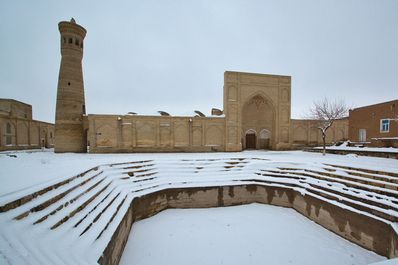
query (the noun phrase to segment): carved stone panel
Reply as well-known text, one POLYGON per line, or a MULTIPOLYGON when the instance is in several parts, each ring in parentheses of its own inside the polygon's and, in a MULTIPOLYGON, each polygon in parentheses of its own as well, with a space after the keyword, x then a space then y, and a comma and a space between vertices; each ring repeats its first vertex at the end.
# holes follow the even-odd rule
POLYGON ((38 145, 39 143, 39 127, 37 126, 33 126, 32 128, 31 126, 30 135, 30 144, 33 145, 38 145))
POLYGON ((171 135, 170 124, 160 124, 160 146, 171 146, 171 135))
POLYGON ((285 76, 280 76, 279 79, 279 83, 285 85, 290 85, 291 81, 291 77, 285 76))
POLYGON ((228 121, 235 122, 238 120, 238 110, 236 105, 234 104, 229 104, 228 107, 228 121))
POLYGON ((122 125, 122 136, 123 146, 126 147, 130 147, 132 142, 132 124, 130 123, 125 123, 123 124, 122 125))
POLYGON ((241 83, 252 84, 263 84, 278 85, 279 83, 278 77, 261 75, 242 74, 240 76, 240 81, 241 83))
POLYGON ((282 127, 280 131, 281 133, 280 138, 280 142, 287 143, 289 142, 289 129, 286 127, 282 127))
POLYGON ((202 144, 202 127, 200 126, 196 126, 194 127, 193 128, 193 142, 192 142, 194 146, 201 146, 202 144))
POLYGON ((289 112, 288 109, 284 108, 282 110, 281 108, 280 119, 282 123, 288 123, 290 118, 289 112))
POLYGON ((229 86, 228 93, 228 100, 232 101, 236 101, 238 97, 238 90, 236 86, 229 86))
POLYGON ((117 144, 115 130, 116 132, 116 128, 107 124, 104 125, 100 126, 99 126, 96 131, 96 145, 99 147, 115 147, 117 144))
POLYGON ((18 145, 28 145, 29 141, 28 136, 28 125, 24 122, 18 122, 17 125, 17 137, 18 145))
POLYGON ((307 137, 308 133, 306 129, 302 126, 299 126, 294 128, 293 139, 294 142, 297 143, 303 143, 307 142, 307 137))
POLYGON ((228 144, 237 144, 239 143, 238 138, 238 131, 237 127, 228 127, 228 144))
POLYGON ((174 127, 174 140, 175 146, 188 146, 189 144, 189 126, 188 122, 175 122, 174 127))
POLYGON ((137 121, 136 124, 136 132, 137 146, 154 146, 156 143, 156 126, 154 122, 148 121, 137 121))
POLYGON ((229 82, 237 82, 238 76, 237 76, 238 74, 237 73, 233 73, 229 72, 231 73, 226 73, 226 81, 229 82))
POLYGON ((206 136, 205 134, 206 141, 206 145, 209 146, 219 146, 223 144, 223 132, 221 126, 217 125, 209 125, 206 130, 206 136))
POLYGON ((309 141, 312 143, 318 142, 319 129, 315 128, 317 127, 313 127, 311 128, 310 129, 310 137, 309 141))
POLYGON ((281 101, 284 102, 288 102, 290 97, 289 92, 287 88, 282 88, 281 93, 281 101))

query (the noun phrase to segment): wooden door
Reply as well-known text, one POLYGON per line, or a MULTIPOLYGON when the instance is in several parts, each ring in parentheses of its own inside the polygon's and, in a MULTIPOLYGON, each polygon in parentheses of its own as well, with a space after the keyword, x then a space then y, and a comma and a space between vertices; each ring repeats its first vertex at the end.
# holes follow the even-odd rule
POLYGON ((256 135, 253 133, 248 133, 250 134, 246 134, 246 149, 256 149, 256 135))

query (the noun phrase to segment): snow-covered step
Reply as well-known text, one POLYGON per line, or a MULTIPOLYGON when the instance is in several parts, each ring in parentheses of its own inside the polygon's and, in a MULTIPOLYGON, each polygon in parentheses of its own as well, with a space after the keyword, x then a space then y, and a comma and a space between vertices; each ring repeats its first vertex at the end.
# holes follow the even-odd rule
POLYGON ((398 198, 398 191, 394 189, 389 189, 384 185, 372 185, 372 183, 363 183, 356 179, 349 180, 343 176, 332 176, 315 172, 315 171, 311 172, 305 169, 301 170, 297 170, 291 171, 285 171, 282 173, 286 173, 299 176, 304 176, 322 180, 328 181, 332 183, 339 183, 344 185, 348 187, 352 187, 365 190, 374 192, 379 194, 386 195, 391 197, 398 198))
POLYGON ((337 189, 329 188, 311 183, 303 181, 299 181, 295 182, 291 181, 291 176, 287 176, 265 173, 257 173, 268 178, 269 176, 268 180, 257 180, 257 182, 265 182, 271 184, 275 184, 288 186, 293 188, 296 187, 304 189, 309 192, 317 195, 329 200, 337 201, 342 204, 355 208, 361 211, 366 212, 384 219, 394 222, 398 222, 398 215, 397 208, 386 204, 375 203, 370 200, 366 200, 360 197, 349 196, 343 192, 337 191, 337 189))
POLYGON ((81 179, 80 181, 84 181, 85 177, 91 176, 89 175, 92 174, 100 174, 95 171, 99 171, 99 167, 98 166, 81 173, 77 175, 66 179, 62 181, 44 188, 25 196, 13 201, 5 203, 4 205, 0 206, 0 213, 9 211, 10 210, 14 209, 32 201, 33 200, 38 198, 39 197, 44 197, 45 195, 54 191, 56 194, 58 189, 62 189, 62 187, 67 186, 72 183, 81 179))
POLYGON ((376 170, 361 168, 345 166, 332 164, 324 164, 335 168, 337 168, 344 169, 354 171, 367 173, 377 175, 385 175, 383 176, 398 178, 398 173, 394 172, 390 172, 386 171, 376 170))

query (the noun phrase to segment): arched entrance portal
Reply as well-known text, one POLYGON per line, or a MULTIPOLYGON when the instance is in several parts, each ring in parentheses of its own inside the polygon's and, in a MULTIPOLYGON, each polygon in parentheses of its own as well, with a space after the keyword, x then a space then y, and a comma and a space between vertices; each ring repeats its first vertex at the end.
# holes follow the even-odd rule
POLYGON ((256 94, 247 100, 242 109, 242 132, 243 148, 248 149, 272 149, 273 145, 272 137, 274 128, 275 118, 275 111, 273 105, 269 99, 268 99, 260 93, 256 94))
POLYGON ((246 133, 245 137, 246 149, 256 149, 256 145, 257 139, 255 132, 251 130, 250 130, 246 133))
POLYGON ((269 131, 265 129, 264 129, 260 131, 259 138, 259 148, 262 149, 270 149, 270 141, 271 135, 269 131))

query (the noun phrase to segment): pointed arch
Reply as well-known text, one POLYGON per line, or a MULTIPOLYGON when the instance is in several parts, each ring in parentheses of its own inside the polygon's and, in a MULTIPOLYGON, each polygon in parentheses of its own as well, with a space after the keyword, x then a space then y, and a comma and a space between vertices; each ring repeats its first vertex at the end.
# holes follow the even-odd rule
POLYGON ((248 129, 247 131, 246 129, 245 135, 248 134, 253 134, 257 135, 257 133, 255 129, 248 129))
POLYGON ((244 149, 253 146, 247 141, 252 141, 253 136, 247 136, 247 132, 251 129, 255 131, 255 149, 269 149, 272 145, 272 133, 275 129, 276 115, 276 110, 273 101, 266 95, 262 91, 258 91, 253 93, 248 97, 243 105, 241 117, 242 117, 242 138, 244 142, 244 149), (265 133, 265 137, 260 141, 260 134, 256 132, 261 132, 263 132, 263 137, 265 133))
POLYGON ((274 101, 270 98, 267 94, 260 90, 258 90, 252 93, 248 96, 245 98, 243 106, 244 106, 249 103, 252 99, 258 96, 259 96, 266 100, 266 101, 272 108, 274 110, 276 109, 274 101))
POLYGON ((271 137, 271 133, 270 131, 266 129, 262 129, 259 134, 259 138, 262 139, 270 139, 271 137))
POLYGON ((15 127, 13 123, 9 121, 7 121, 4 127, 4 144, 7 145, 14 145, 16 144, 15 133, 15 127))

